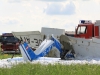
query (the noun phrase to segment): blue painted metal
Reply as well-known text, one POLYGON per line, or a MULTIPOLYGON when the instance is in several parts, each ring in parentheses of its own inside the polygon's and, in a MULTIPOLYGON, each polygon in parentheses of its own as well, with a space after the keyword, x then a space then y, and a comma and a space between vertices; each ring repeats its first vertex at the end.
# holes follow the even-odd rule
MULTIPOLYGON (((38 54, 35 54, 33 50, 29 47, 27 43, 25 42, 19 46, 23 47, 21 48, 23 49, 19 49, 24 51, 20 51, 24 53, 25 56, 26 54, 27 59, 30 61, 35 60, 40 57, 42 57, 48 54, 53 47, 56 47, 61 53, 62 49, 61 51, 61 45, 59 41, 53 36, 52 35, 51 40, 54 42, 52 43, 45 48, 44 49, 41 53, 37 55, 38 54)), ((24 58, 24 57, 23 56, 23 58, 24 58)))

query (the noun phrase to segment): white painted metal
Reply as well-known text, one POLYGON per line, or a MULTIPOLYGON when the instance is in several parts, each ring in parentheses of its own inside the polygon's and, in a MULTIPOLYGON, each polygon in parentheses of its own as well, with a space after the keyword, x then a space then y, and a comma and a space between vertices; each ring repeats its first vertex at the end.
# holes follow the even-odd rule
POLYGON ((29 45, 31 47, 37 48, 41 43, 43 40, 44 35, 42 34, 38 31, 27 31, 23 32, 12 32, 14 36, 20 39, 22 38, 23 43, 25 40, 29 45))
POLYGON ((41 33, 46 35, 47 36, 51 36, 53 34, 56 38, 63 34, 65 34, 65 29, 52 28, 50 28, 42 27, 41 29, 41 33))
POLYGON ((92 57, 100 57, 100 39, 96 38, 88 39, 81 38, 69 37, 73 44, 72 44, 75 51, 76 55, 79 55, 85 57, 89 56, 92 57), (73 41, 74 41, 74 42, 73 43, 73 41), (75 41, 76 41, 76 42, 75 43, 75 41))
POLYGON ((96 26, 100 26, 100 20, 96 20, 95 24, 96 26))

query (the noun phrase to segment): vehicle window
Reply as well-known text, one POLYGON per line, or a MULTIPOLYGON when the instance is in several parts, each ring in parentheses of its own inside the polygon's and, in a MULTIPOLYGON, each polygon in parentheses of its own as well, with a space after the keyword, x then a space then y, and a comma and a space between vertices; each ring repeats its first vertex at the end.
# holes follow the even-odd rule
POLYGON ((16 38, 12 36, 4 36, 2 37, 3 41, 10 42, 16 42, 20 41, 16 38))
POLYGON ((77 34, 85 34, 87 29, 86 28, 88 27, 84 26, 80 26, 79 28, 78 26, 77 34))

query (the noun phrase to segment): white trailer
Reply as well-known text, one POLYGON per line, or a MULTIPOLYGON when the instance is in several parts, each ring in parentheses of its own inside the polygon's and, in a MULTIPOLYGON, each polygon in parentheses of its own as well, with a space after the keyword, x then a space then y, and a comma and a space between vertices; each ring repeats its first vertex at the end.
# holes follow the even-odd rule
POLYGON ((42 27, 41 29, 41 33, 47 36, 51 36, 53 33, 54 37, 58 38, 63 34, 64 36, 65 32, 65 29, 52 28, 42 27))
POLYGON ((37 48, 38 48, 38 47, 41 43, 43 40, 44 35, 40 34, 42 33, 38 31, 26 31, 22 32, 12 32, 13 35, 18 38, 23 42, 24 42, 24 41, 28 43, 30 47, 37 48))

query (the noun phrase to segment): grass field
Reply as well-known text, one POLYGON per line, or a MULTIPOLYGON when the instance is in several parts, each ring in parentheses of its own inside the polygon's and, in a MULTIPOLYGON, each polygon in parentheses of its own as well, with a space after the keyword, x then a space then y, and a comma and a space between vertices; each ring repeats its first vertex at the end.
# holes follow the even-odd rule
POLYGON ((15 57, 21 57, 23 55, 19 54, 1 54, 0 52, 0 59, 3 59, 15 57))
POLYGON ((0 75, 100 75, 100 66, 98 65, 87 65, 89 64, 81 65, 80 64, 74 65, 64 65, 58 64, 54 65, 48 64, 50 65, 42 65, 38 63, 36 64, 25 63, 23 64, 19 64, 15 66, 14 66, 11 68, 0 68, 0 75))

